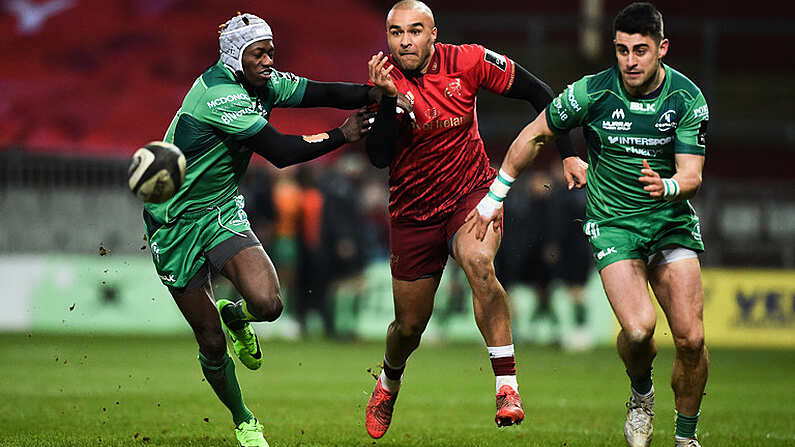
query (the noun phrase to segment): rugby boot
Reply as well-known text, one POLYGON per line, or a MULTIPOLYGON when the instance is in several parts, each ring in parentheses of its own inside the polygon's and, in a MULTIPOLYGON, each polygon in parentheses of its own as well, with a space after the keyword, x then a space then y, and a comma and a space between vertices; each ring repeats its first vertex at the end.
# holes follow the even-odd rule
POLYGON ((498 427, 508 426, 522 423, 524 416, 524 412, 522 408, 520 395, 510 385, 502 385, 496 395, 496 406, 497 412, 495 417, 495 421, 498 427))
POLYGON ((701 447, 700 443, 694 438, 683 438, 675 437, 675 447, 701 447))
POLYGON ((245 322, 240 330, 233 330, 228 327, 226 322, 232 319, 233 317, 231 312, 236 303, 223 299, 219 299, 216 303, 224 329, 228 332, 233 344, 233 348, 236 355, 244 366, 252 370, 260 368, 262 361, 262 355, 257 336, 250 323, 245 322))
POLYGON ((633 390, 629 402, 626 404, 627 410, 626 420, 624 428, 625 439, 629 447, 648 447, 651 443, 653 432, 654 404, 654 394, 653 390, 647 397, 640 396, 633 390))
POLYGON ((385 434, 389 427, 399 389, 393 392, 389 392, 383 387, 379 378, 376 383, 375 387, 366 407, 366 426, 368 433, 371 437, 376 439, 380 438, 385 434))
POLYGON ((262 433, 263 427, 256 418, 246 422, 243 422, 236 427, 234 431, 240 447, 269 447, 269 446, 262 433))

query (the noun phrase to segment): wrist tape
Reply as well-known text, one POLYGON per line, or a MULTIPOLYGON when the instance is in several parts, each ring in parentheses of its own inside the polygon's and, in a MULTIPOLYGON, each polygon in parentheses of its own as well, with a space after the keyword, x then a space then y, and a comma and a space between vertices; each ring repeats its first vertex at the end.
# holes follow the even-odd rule
POLYGON ((680 187, 678 183, 675 179, 671 178, 662 179, 663 187, 664 187, 663 196, 664 199, 670 201, 675 200, 679 196, 680 192, 680 187))

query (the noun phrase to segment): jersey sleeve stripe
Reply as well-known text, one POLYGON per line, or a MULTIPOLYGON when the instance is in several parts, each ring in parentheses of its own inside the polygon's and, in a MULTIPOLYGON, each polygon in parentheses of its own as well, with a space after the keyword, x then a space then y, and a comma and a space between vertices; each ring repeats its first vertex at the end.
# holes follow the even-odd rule
POLYGON ((680 141, 675 147, 675 154, 688 154, 701 155, 705 155, 705 149, 706 148, 692 145, 681 144, 680 141))

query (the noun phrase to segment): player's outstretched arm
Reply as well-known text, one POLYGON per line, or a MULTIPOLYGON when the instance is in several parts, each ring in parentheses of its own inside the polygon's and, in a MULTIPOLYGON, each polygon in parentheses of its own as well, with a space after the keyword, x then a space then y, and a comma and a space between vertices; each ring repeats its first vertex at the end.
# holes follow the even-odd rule
POLYGON ((375 102, 374 97, 376 93, 371 91, 376 88, 367 85, 341 82, 322 82, 307 80, 306 90, 302 99, 297 107, 329 107, 343 109, 355 109, 366 105, 375 102))
MULTIPOLYGON (((505 96, 525 100, 531 103, 535 109, 541 111, 550 104, 553 98, 553 91, 547 84, 520 65, 515 62, 515 81, 509 90, 505 92, 505 96)), ((568 132, 559 135, 556 145, 563 164, 564 177, 570 190, 575 187, 579 189, 585 187, 587 165, 577 154, 568 132)))
POLYGON ((548 126, 545 114, 543 110, 533 121, 524 128, 512 143, 502 163, 498 176, 492 184, 488 193, 468 215, 465 222, 469 223, 467 232, 476 231, 476 236, 480 241, 484 238, 489 224, 494 222, 494 230, 497 231, 502 217, 502 203, 515 179, 535 158, 542 147, 547 143, 554 140, 556 135, 548 126))
POLYGON ((385 93, 379 102, 378 111, 374 119, 372 130, 366 141, 366 151, 371 162, 376 168, 384 168, 390 165, 393 153, 394 153, 398 137, 398 129, 396 113, 399 92, 389 74, 394 66, 384 67, 388 59, 380 52, 369 59, 368 69, 370 81, 385 93))
POLYGON ((692 198, 700 187, 702 182, 702 175, 705 158, 703 155, 689 154, 675 154, 676 172, 671 178, 661 178, 659 174, 650 167, 647 160, 643 159, 643 167, 639 181, 645 185, 644 190, 648 192, 652 198, 671 201, 680 200, 686 200, 692 198))
POLYGON ((283 134, 268 123, 262 130, 253 136, 243 141, 244 145, 273 163, 276 167, 281 168, 314 159, 342 146, 343 144, 357 141, 369 131, 370 123, 373 113, 361 108, 360 110, 348 117, 340 127, 315 135, 295 135, 283 134))

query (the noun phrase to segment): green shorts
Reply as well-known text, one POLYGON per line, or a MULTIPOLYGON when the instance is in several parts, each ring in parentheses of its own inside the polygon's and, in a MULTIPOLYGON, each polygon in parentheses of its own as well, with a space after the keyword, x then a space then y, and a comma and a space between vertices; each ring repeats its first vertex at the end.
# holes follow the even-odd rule
POLYGON ((596 264, 599 270, 617 261, 627 259, 641 259, 646 260, 652 255, 664 248, 680 246, 698 252, 704 252, 704 245, 701 237, 699 219, 694 210, 686 200, 660 209, 601 220, 587 220, 583 226, 583 231, 589 239, 596 264))
POLYGON ((241 194, 218 206, 208 208, 204 210, 182 214, 173 223, 163 224, 155 220, 151 215, 144 211, 146 230, 153 261, 162 283, 171 290, 181 292, 205 284, 210 266, 219 271, 232 256, 244 248, 261 244, 253 233, 244 208, 244 199, 241 194), (212 266, 206 265, 208 260, 212 266))

